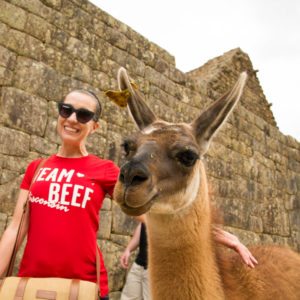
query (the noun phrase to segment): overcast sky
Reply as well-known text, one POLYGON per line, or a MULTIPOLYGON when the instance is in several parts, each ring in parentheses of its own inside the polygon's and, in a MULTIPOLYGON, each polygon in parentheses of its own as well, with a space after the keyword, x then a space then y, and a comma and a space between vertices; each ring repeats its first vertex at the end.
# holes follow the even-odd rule
POLYGON ((300 0, 193 0, 175 1, 153 0, 149 1, 137 0, 90 0, 95 4, 151 41, 157 44, 175 56, 177 68, 185 72, 200 67, 209 60, 230 50, 239 47, 250 56, 254 69, 259 69, 258 76, 268 102, 273 104, 271 108, 280 129, 284 134, 290 135, 300 141, 300 99, 299 95, 300 77, 297 71, 300 69, 300 0))

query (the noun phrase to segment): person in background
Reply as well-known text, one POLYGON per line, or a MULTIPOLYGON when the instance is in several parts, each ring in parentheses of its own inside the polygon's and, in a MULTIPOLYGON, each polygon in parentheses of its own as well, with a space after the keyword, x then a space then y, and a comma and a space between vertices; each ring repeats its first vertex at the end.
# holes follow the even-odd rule
MULTIPOLYGON (((139 247, 139 250, 135 260, 132 265, 128 273, 124 287, 121 296, 121 300, 151 300, 149 285, 147 265, 148 261, 147 250, 147 237, 145 220, 145 214, 138 217, 135 217, 139 222, 134 232, 132 237, 120 258, 120 264, 124 269, 128 269, 129 265, 129 260, 132 253, 139 247)), ((214 226, 213 233, 215 241, 227 247, 232 249, 238 253, 245 264, 252 268, 257 264, 257 260, 253 256, 247 247, 241 243, 237 237, 230 233, 223 230, 219 226, 214 226)))

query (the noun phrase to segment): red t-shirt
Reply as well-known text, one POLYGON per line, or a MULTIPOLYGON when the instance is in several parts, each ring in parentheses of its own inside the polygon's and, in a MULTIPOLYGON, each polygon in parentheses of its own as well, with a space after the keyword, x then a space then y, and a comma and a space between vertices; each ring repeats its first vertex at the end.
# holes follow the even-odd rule
MULTIPOLYGON (((111 161, 101 159, 94 155, 78 158, 65 158, 54 155, 48 158, 38 174, 29 194, 30 206, 30 221, 26 246, 18 275, 26 277, 56 277, 80 279, 97 282, 96 269, 96 236, 99 224, 99 211, 106 193, 111 195, 119 173, 118 167, 111 161)), ((40 160, 38 159, 29 164, 21 185, 21 189, 28 189, 40 160)), ((101 273, 100 278, 101 296, 108 295, 108 287, 107 274, 101 253, 101 273)))

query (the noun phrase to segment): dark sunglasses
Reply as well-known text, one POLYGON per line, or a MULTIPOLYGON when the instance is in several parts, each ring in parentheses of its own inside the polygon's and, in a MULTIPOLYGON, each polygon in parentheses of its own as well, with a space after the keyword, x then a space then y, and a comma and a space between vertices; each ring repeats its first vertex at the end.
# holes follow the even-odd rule
POLYGON ((87 123, 88 122, 94 118, 95 121, 97 121, 95 118, 95 113, 89 110, 82 108, 76 109, 70 104, 59 102, 58 105, 58 111, 60 116, 64 118, 69 118, 75 111, 77 121, 83 124, 87 123))

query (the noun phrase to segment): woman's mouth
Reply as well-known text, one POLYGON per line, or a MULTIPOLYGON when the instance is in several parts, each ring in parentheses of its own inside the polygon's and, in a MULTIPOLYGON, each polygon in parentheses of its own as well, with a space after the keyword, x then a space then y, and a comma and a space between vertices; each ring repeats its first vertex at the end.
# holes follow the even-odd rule
POLYGON ((79 129, 73 128, 68 126, 64 126, 64 130, 67 132, 72 133, 78 133, 79 131, 79 129))

